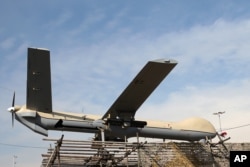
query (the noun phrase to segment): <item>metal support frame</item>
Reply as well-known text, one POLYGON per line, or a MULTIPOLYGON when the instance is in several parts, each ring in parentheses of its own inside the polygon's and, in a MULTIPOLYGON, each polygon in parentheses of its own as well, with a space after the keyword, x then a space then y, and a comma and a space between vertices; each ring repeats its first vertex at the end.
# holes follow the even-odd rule
POLYGON ((60 136, 62 137, 57 141, 57 144, 52 154, 51 155, 47 164, 46 167, 51 167, 54 163, 55 159, 56 161, 57 155, 58 157, 58 167, 62 166, 60 164, 60 147, 61 147, 64 135, 60 136))
MULTIPOLYGON (((174 166, 192 164, 195 166, 199 164, 207 165, 209 164, 211 165, 215 163, 212 157, 211 151, 208 146, 202 143, 171 143, 173 142, 165 143, 154 143, 140 142, 139 135, 137 133, 137 141, 129 143, 126 141, 128 136, 124 136, 125 142, 97 141, 67 140, 63 139, 63 135, 60 139, 46 139, 44 140, 55 142, 56 147, 52 150, 53 149, 49 148, 47 153, 42 155, 43 159, 42 164, 43 167, 57 167, 70 166, 74 167, 81 166, 127 166, 145 166, 149 165, 158 166, 163 166, 167 164, 170 164, 174 166), (204 164, 204 158, 207 160, 204 164)), ((209 143, 212 145, 216 145, 214 148, 218 147, 215 143, 209 143)), ((220 147, 224 150, 220 143, 220 147)), ((224 140, 220 142, 224 142, 224 140)))

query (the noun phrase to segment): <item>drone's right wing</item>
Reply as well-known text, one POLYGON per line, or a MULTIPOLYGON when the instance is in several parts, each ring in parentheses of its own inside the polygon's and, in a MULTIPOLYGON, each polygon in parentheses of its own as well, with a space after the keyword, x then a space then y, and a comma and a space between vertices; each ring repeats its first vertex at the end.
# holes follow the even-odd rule
POLYGON ((170 72, 176 65, 177 61, 173 60, 169 60, 159 59, 161 60, 149 61, 143 68, 132 81, 113 104, 105 114, 102 119, 108 118, 115 119, 118 117, 123 120, 133 120, 136 112, 138 109, 160 83, 170 72))

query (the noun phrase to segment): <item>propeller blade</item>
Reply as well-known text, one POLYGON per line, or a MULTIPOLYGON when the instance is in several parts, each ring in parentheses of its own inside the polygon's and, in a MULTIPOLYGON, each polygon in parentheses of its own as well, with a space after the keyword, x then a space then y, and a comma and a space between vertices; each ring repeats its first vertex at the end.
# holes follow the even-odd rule
POLYGON ((15 91, 14 91, 12 103, 12 107, 14 107, 15 103, 15 91))
POLYGON ((14 91, 12 103, 12 106, 10 110, 12 115, 12 129, 14 126, 14 122, 15 112, 14 114, 15 110, 15 91, 14 91))
POLYGON ((14 126, 14 112, 12 112, 12 129, 14 126))

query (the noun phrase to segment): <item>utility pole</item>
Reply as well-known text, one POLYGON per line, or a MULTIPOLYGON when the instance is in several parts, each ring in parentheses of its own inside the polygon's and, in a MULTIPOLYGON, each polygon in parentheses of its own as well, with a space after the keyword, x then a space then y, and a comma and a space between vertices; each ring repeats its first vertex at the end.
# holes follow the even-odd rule
POLYGON ((220 132, 222 132, 221 123, 220 115, 224 114, 226 112, 225 111, 221 112, 213 113, 214 115, 218 115, 219 119, 219 122, 220 132))
POLYGON ((13 157, 13 167, 15 167, 16 163, 16 160, 17 156, 15 154, 13 157))

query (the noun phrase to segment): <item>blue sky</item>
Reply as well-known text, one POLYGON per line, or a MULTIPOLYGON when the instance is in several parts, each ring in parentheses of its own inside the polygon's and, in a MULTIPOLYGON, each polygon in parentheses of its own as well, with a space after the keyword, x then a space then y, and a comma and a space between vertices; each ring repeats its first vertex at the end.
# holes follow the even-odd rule
MULTIPOLYGON (((2 113, 0 119, 1 124, 0 129, 0 160, 4 167, 12 165, 12 155, 17 155, 17 167, 39 166, 41 162, 41 153, 45 153, 50 143, 42 141, 43 136, 34 133, 16 121, 15 127, 11 129, 11 114, 5 110, 11 105, 13 91, 16 90, 16 104, 25 104, 26 94, 26 67, 27 47, 38 47, 50 49, 51 53, 53 108, 59 110, 103 115, 114 101, 144 65, 147 61, 161 58, 174 59, 179 62, 176 67, 139 110, 135 117, 169 121, 177 121, 192 116, 204 117, 213 123, 218 130, 219 126, 218 118, 212 113, 222 111, 227 111, 222 117, 222 128, 229 128, 242 125, 249 124, 250 110, 250 55, 250 1, 217 1, 213 0, 207 1, 148 1, 117 1, 113 0, 97 1, 66 1, 62 0, 46 1, 6 1, 0 2, 0 19, 1 23, 0 32, 0 108, 2 113), (38 146, 44 148, 11 147, 4 144, 12 144, 22 146, 38 146)), ((232 142, 250 142, 249 126, 228 131, 232 142)), ((60 138, 61 134, 65 134, 65 138, 88 139, 93 135, 59 132, 51 131, 48 136, 55 138, 60 138)))

